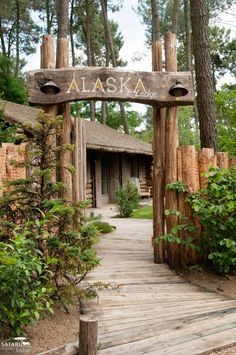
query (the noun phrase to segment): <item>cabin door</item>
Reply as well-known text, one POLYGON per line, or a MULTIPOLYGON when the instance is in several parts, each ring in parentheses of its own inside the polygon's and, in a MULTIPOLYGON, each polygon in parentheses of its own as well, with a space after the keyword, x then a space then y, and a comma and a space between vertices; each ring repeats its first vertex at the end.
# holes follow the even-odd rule
POLYGON ((109 203, 109 164, 108 157, 105 157, 105 156, 101 158, 101 185, 102 203, 103 205, 109 203))

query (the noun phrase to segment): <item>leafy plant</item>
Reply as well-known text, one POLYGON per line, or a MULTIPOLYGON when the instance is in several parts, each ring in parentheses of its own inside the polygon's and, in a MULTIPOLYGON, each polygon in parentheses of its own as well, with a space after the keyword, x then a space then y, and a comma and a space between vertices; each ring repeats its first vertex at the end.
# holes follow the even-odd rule
MULTIPOLYGON (((61 301, 67 312, 66 303, 74 302, 75 298, 91 297, 91 292, 77 286, 89 271, 97 266, 99 262, 93 245, 98 241, 96 227, 86 225, 79 204, 74 204, 66 200, 62 192, 65 188, 61 182, 54 182, 53 175, 57 165, 56 157, 61 147, 54 146, 51 136, 60 133, 61 121, 60 117, 53 121, 43 115, 39 119, 39 124, 34 136, 31 141, 31 151, 28 155, 26 165, 30 168, 32 173, 28 179, 20 179, 5 183, 7 188, 0 199, 0 240, 10 251, 16 241, 15 227, 22 231, 27 226, 25 250, 30 252, 32 256, 36 255, 37 259, 31 259, 36 262, 40 261, 42 270, 48 270, 44 275, 44 288, 48 287, 53 290, 50 297, 50 302, 57 300, 61 301)), ((28 270, 29 277, 33 273, 36 279, 32 286, 32 291, 36 299, 41 297, 40 288, 41 276, 33 271, 34 264, 32 266, 32 273, 28 270)), ((14 277, 17 291, 9 286, 9 292, 20 292, 21 274, 16 273, 14 277)), ((14 317, 18 317, 18 311, 13 304, 11 310, 4 308, 7 313, 16 312, 14 317)), ((7 288, 8 282, 5 272, 2 276, 7 288)), ((29 259, 21 261, 23 266, 26 261, 26 267, 29 259)), ((29 321, 33 320, 34 316, 27 316, 29 321)), ((41 309, 36 308, 38 318, 41 309)), ((29 299, 29 307, 33 308, 29 299)), ((15 295, 9 295, 10 299, 15 295)), ((20 329, 20 321, 17 328, 20 329)), ((23 319, 21 324, 25 324, 23 319)))
POLYGON ((52 313, 52 301, 50 298, 54 289, 50 287, 47 281, 51 273, 46 263, 43 262, 41 255, 34 241, 28 238, 28 233, 31 233, 27 225, 23 230, 15 229, 13 239, 8 243, 0 242, 0 328, 2 333, 7 327, 11 330, 11 335, 14 336, 24 333, 24 327, 33 322, 39 319, 41 314, 52 313))
POLYGON ((110 233, 112 232, 114 227, 112 227, 109 223, 99 220, 95 220, 89 223, 90 224, 91 224, 96 228, 98 232, 103 234, 110 233))
POLYGON ((121 188, 116 191, 115 194, 117 208, 119 215, 119 217, 124 218, 130 217, 131 216, 134 209, 138 208, 139 198, 138 190, 137 188, 132 181, 129 181, 126 187, 127 188, 121 188))
POLYGON ((221 273, 226 273, 235 269, 236 263, 236 167, 225 170, 221 170, 217 168, 211 168, 207 175, 208 181, 206 188, 201 190, 191 193, 184 188, 180 187, 178 183, 168 186, 181 192, 186 191, 186 202, 192 207, 193 215, 200 219, 203 229, 201 235, 199 235, 200 232, 196 226, 178 211, 166 211, 166 215, 174 215, 179 217, 179 224, 172 229, 171 233, 157 238, 157 242, 164 238, 170 242, 179 243, 196 250, 203 256, 207 255, 209 260, 217 271, 221 273), (187 238, 181 238, 181 232, 187 232, 187 238))
POLYGON ((229 271, 235 267, 236 263, 236 250, 235 246, 236 238, 236 169, 232 168, 227 170, 220 170, 213 167, 207 175, 208 179, 208 183, 206 189, 197 192, 188 196, 187 200, 192 207, 194 214, 199 217, 204 228, 203 240, 204 246, 209 252, 208 257, 212 262, 215 268, 224 273, 229 271))

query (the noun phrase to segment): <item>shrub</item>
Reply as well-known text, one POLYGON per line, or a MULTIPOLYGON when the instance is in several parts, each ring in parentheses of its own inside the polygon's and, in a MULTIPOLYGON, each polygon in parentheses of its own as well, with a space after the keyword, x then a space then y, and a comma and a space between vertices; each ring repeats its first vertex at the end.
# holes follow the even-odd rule
MULTIPOLYGON (((10 319, 10 314, 14 313, 14 320, 21 316, 14 327, 20 329, 20 319, 23 325, 32 320, 39 317, 46 307, 42 307, 44 290, 51 289, 50 304, 55 300, 60 300, 67 312, 66 303, 70 303, 79 297, 91 297, 92 293, 84 288, 77 287, 89 270, 97 266, 99 262, 93 245, 97 240, 96 227, 88 228, 84 223, 84 218, 79 204, 73 204, 65 199, 61 193, 65 188, 62 183, 54 182, 52 178, 53 172, 57 165, 56 156, 60 148, 51 145, 50 135, 60 132, 61 118, 52 121, 43 116, 39 120, 38 129, 31 141, 32 150, 26 165, 31 168, 32 174, 29 179, 20 179, 7 183, 9 188, 0 199, 0 240, 4 253, 14 249, 17 238, 15 231, 17 227, 22 232, 27 225, 27 231, 24 235, 24 243, 25 257, 21 261, 27 275, 22 274, 16 270, 13 263, 15 283, 15 288, 8 287, 7 268, 3 268, 2 281, 8 291, 8 299, 14 299, 14 293, 21 295, 22 276, 29 281, 28 298, 29 309, 36 310, 36 317, 29 315, 28 309, 23 320, 20 308, 15 308, 15 303, 9 303, 9 308, 5 307, 1 308, 1 317, 4 318, 4 311, 6 319, 10 319), (37 268, 44 270, 43 274, 37 272, 37 268), (35 298, 35 309, 31 296, 35 298), (44 281, 43 291, 41 285, 44 281), (33 264, 30 264, 30 258, 33 264)), ((71 147, 63 147, 63 149, 71 149, 71 147)), ((17 254, 16 261, 19 255, 17 254)))
POLYGON ((199 191, 188 196, 187 200, 192 207, 194 214, 199 217, 204 228, 203 241, 203 250, 208 250, 209 252, 208 257, 212 262, 215 268, 221 272, 225 273, 228 272, 234 268, 236 264, 236 169, 232 168, 227 170, 220 170, 213 167, 207 175, 208 177, 208 183, 206 189, 199 191))
POLYGON ((124 218, 130 217, 131 216, 134 209, 138 208, 139 200, 139 196, 137 187, 130 181, 124 189, 122 188, 118 189, 115 193, 115 197, 117 208, 119 215, 119 217, 124 218))
POLYGON ((14 233, 14 237, 10 243, 0 243, 0 295, 0 329, 2 333, 9 327, 11 335, 14 336, 24 333, 24 327, 38 319, 42 313, 52 312, 50 297, 53 291, 48 285, 47 278, 48 280, 50 272, 49 269, 42 259, 33 240, 27 239, 28 233, 27 227, 23 231, 17 230, 14 233))
MULTIPOLYGON (((199 255, 207 255, 215 270, 221 273, 226 273, 235 269, 236 263, 236 167, 226 170, 221 170, 217 168, 211 168, 210 172, 206 175, 209 179, 205 189, 191 193, 185 188, 180 190, 186 192, 186 201, 191 205, 194 216, 199 217, 204 231, 199 235, 200 232, 197 227, 178 211, 166 211, 166 214, 173 214, 180 218, 181 223, 173 228, 168 235, 157 238, 157 242, 164 238, 170 242, 180 243, 199 251, 199 255), (179 235, 179 231, 187 232, 187 238, 181 239, 179 235)), ((179 190, 179 183, 175 188, 173 183, 171 187, 179 190)))
POLYGON ((99 220, 95 220, 92 222, 89 223, 92 224, 96 228, 98 232, 104 234, 112 232, 114 227, 112 227, 109 223, 99 220))

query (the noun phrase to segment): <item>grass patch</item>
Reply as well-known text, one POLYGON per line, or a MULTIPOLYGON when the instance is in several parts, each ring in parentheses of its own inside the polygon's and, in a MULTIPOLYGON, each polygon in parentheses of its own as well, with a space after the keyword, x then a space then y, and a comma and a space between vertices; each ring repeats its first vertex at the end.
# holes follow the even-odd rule
POLYGON ((96 227, 97 231, 102 234, 104 234, 109 233, 113 231, 115 227, 111 226, 109 223, 99 220, 95 220, 89 223, 90 224, 91 224, 96 227))
POLYGON ((153 207, 149 205, 148 205, 146 206, 145 206, 133 211, 132 216, 132 218, 143 219, 153 219, 153 207))

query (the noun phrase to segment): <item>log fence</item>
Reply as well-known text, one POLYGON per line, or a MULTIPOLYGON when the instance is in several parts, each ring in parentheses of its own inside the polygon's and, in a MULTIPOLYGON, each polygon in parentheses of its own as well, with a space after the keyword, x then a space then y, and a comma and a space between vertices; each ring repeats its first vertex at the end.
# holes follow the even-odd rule
MULTIPOLYGON (((229 158, 229 157, 227 152, 219 152, 215 154, 213 149, 209 148, 204 148, 198 152, 193 144, 188 146, 181 146, 177 148, 176 157, 177 155, 177 181, 183 182, 188 188, 190 192, 193 192, 206 187, 207 183, 207 178, 205 175, 211 167, 217 167, 221 169, 227 169, 236 165, 236 158, 229 158)), ((171 268, 175 268, 176 269, 181 266, 191 265, 196 263, 198 259, 196 252, 182 245, 177 248, 174 243, 169 243, 163 244, 161 244, 163 254, 167 255, 167 262, 171 268)), ((184 214, 200 231, 202 227, 199 219, 193 216, 192 209, 185 201, 184 193, 173 191, 177 199, 177 208, 183 216, 184 214)), ((172 204, 165 204, 165 207, 169 209, 176 209, 176 203, 172 204)), ((187 234, 180 232, 180 238, 185 238, 187 234)), ((166 223, 170 217, 166 216, 166 223)), ((171 232, 168 228, 167 232, 171 232)), ((176 225, 178 222, 176 219, 176 225)))

